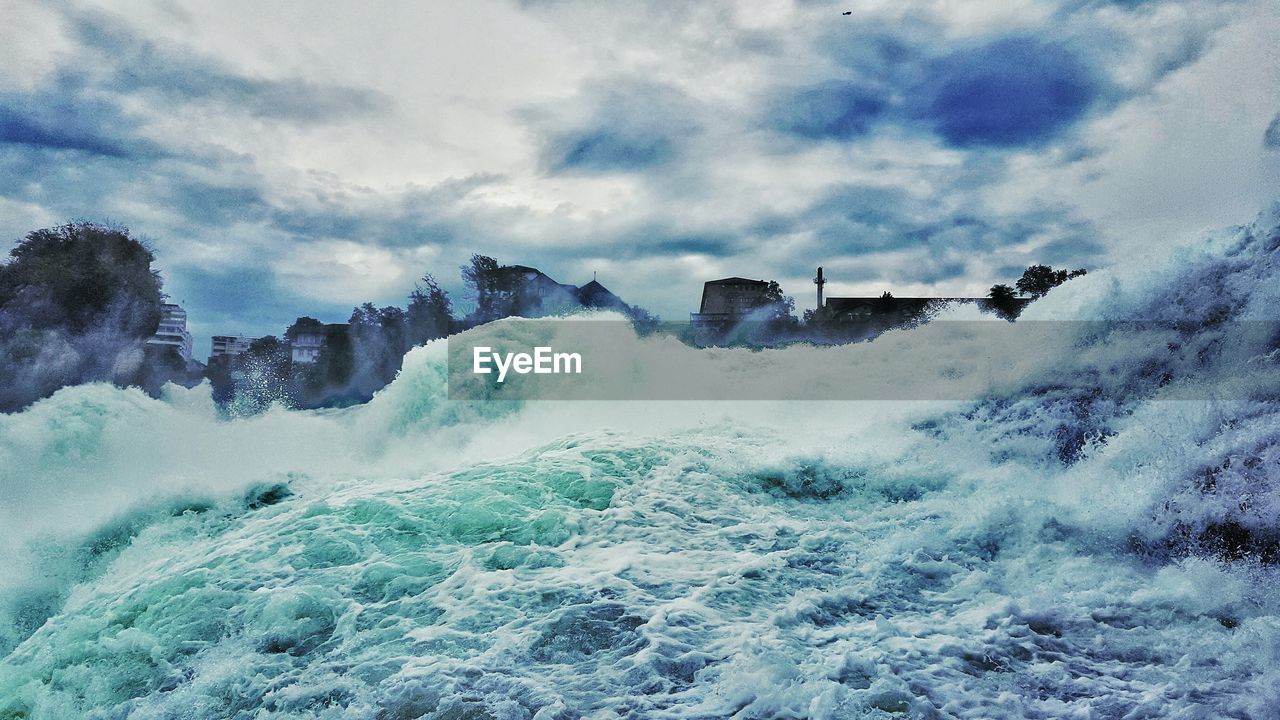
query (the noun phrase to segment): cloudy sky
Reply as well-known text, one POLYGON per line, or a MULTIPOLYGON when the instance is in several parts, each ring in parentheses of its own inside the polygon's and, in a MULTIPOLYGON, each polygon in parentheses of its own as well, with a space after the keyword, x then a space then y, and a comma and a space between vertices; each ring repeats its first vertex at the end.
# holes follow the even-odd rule
POLYGON ((813 267, 826 265, 830 294, 979 294, 1033 262, 1098 268, 1157 254, 1205 229, 1248 221, 1280 189, 1280 5, 1271 0, 1224 2, 1164 0, 705 0, 475 0, 361 3, 155 0, 92 2, 1 0, 5 22, 0 50, 0 235, 8 243, 32 229, 78 218, 122 223, 154 244, 170 295, 187 306, 203 353, 210 333, 277 333, 300 313, 342 321, 358 302, 399 303, 425 271, 459 292, 458 266, 475 251, 542 268, 565 283, 599 279, 626 299, 675 320, 696 308, 702 280, 729 275, 777 278, 802 308, 811 306, 813 267))

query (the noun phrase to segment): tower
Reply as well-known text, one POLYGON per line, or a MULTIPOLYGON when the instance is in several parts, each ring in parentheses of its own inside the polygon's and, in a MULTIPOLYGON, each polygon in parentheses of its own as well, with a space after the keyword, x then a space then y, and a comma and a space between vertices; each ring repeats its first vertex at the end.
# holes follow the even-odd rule
POLYGON ((817 269, 817 274, 813 281, 817 287, 817 307, 819 310, 823 308, 824 304, 823 291, 826 282, 823 275, 823 269, 820 265, 817 269))

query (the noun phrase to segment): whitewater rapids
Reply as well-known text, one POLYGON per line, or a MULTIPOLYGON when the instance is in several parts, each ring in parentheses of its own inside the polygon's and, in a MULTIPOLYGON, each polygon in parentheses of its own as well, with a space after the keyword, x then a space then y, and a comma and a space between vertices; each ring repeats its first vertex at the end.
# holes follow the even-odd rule
MULTIPOLYGON (((0 568, 0 720, 239 718, 474 718, 1271 718, 1280 716, 1280 605, 1274 549, 1280 534, 1280 426, 1275 339, 1232 352, 1256 369, 1189 400, 1187 386, 1211 382, 1228 321, 1274 320, 1280 301, 1280 236, 1274 211, 1142 277, 1095 274, 1072 281, 1032 307, 1027 318, 1176 320, 1178 328, 1128 344, 1121 338, 1064 337, 979 400, 940 402, 451 402, 446 398, 444 342, 411 351, 397 380, 365 407, 220 420, 203 387, 152 400, 138 392, 97 385, 67 389, 19 414, 0 416, 0 568), (1150 391, 1134 391, 1154 363, 1168 379, 1150 391)), ((944 320, 977 318, 958 308, 932 324, 850 347, 699 351, 660 337, 634 338, 628 351, 638 364, 684 352, 709 382, 767 374, 781 382, 828 382, 913 358, 964 383, 975 349, 944 320), (790 380, 782 370, 797 364, 812 369, 790 380)), ((485 331, 521 333, 518 320, 485 331)))

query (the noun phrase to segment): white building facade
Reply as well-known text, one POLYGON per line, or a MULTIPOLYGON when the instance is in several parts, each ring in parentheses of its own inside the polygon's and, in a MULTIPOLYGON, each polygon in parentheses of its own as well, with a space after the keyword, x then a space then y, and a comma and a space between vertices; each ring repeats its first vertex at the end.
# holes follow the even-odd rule
POLYGON ((322 332, 300 332, 291 340, 291 358, 294 363, 310 364, 317 362, 326 344, 326 334, 322 332))
POLYGON ((192 335, 187 331, 187 313, 180 305, 167 303, 162 306, 162 317, 156 333, 152 338, 147 341, 149 345, 173 347, 177 349, 184 362, 189 362, 191 358, 193 341, 192 335))
POLYGON ((235 356, 246 352, 251 344, 256 338, 247 337, 242 335, 234 336, 211 336, 211 345, 210 361, 217 357, 226 356, 235 356))

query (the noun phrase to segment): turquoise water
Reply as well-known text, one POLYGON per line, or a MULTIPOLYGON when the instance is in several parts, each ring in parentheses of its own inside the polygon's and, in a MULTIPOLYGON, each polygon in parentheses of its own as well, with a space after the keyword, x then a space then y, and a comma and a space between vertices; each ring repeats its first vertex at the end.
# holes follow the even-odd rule
MULTIPOLYGON (((449 403, 443 389, 445 348, 436 344, 410 353, 401 377, 367 406, 313 414, 275 410, 261 417, 220 421, 202 387, 156 400, 102 385, 71 388, 21 414, 0 417, 0 521, 8 531, 0 590, 0 718, 993 718, 1266 718, 1280 715, 1280 602, 1265 537, 1280 515, 1275 373, 1266 347, 1257 347, 1258 373, 1237 379, 1229 400, 1169 400, 1123 392, 1132 375, 1149 371, 1128 349, 1066 336, 1005 386, 969 403, 449 403), (1109 392, 1083 395, 1063 379, 1090 376, 1109 392)), ((1101 272, 1058 289, 1036 312, 1103 315, 1161 309, 1193 316, 1225 302, 1232 317, 1246 320, 1274 301, 1279 235, 1264 224, 1223 236, 1206 250, 1119 289, 1101 272)), ((860 346, 758 352, 685 350, 658 338, 634 339, 633 356, 701 353, 689 362, 732 378, 810 364, 794 382, 834 382, 852 367, 871 373, 913 351, 926 372, 949 372, 962 383, 972 347, 937 323, 860 346)), ((1202 345, 1193 368, 1172 361, 1173 386, 1213 366, 1214 326, 1201 321, 1181 342, 1202 345)))

